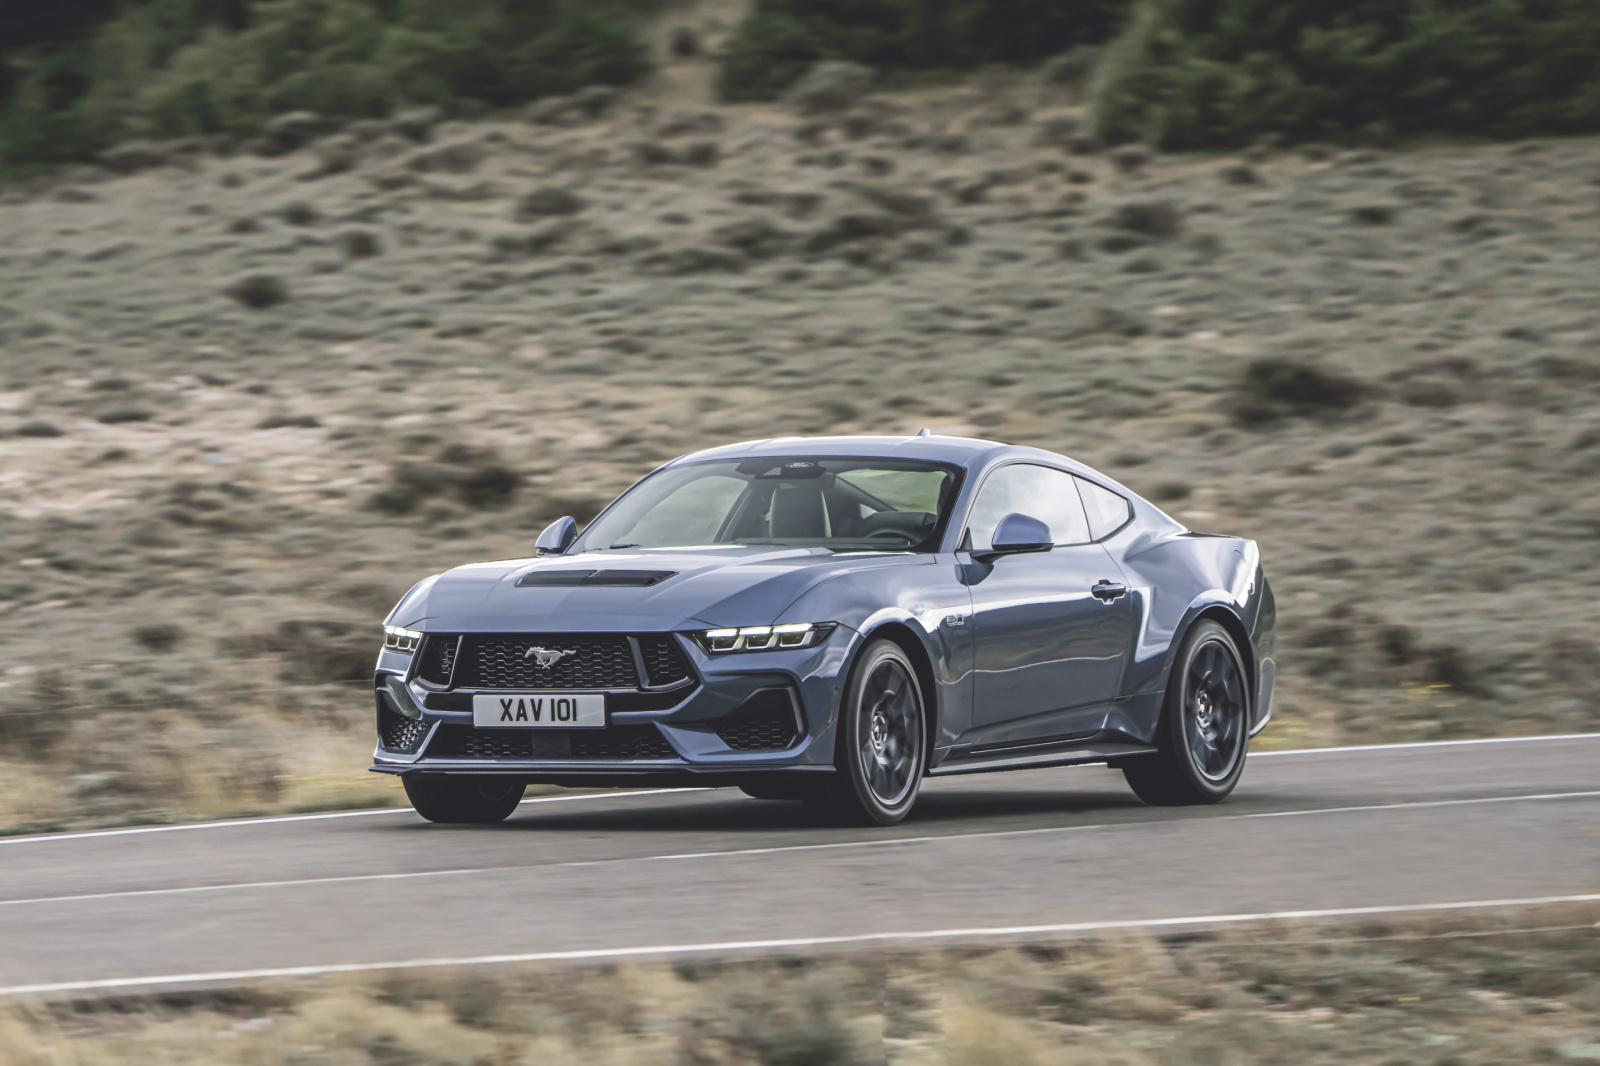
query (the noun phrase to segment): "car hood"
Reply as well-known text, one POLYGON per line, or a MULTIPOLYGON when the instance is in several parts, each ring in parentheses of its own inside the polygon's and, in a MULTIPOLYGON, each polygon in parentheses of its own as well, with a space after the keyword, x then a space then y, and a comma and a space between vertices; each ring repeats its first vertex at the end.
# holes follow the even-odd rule
POLYGON ((468 565, 445 572, 417 585, 390 614, 389 624, 435 632, 515 632, 522 631, 623 632, 732 627, 771 624, 805 592, 824 581, 863 570, 932 563, 932 556, 903 553, 834 553, 824 549, 745 547, 682 551, 605 551, 555 558, 510 560, 468 565), (647 586, 585 585, 518 585, 518 581, 558 581, 575 571, 670 572, 671 576, 647 586))

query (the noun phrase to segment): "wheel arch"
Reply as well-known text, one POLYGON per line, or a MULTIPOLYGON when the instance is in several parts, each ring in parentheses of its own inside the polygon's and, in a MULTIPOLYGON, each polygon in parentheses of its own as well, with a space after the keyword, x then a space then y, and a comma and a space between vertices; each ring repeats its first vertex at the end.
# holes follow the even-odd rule
POLYGON ((875 625, 862 633, 862 639, 850 666, 852 672, 862 651, 877 639, 892 640, 906 655, 914 669, 919 687, 923 694, 922 704, 925 723, 924 759, 930 761, 935 744, 940 716, 939 693, 931 656, 922 640, 912 628, 902 621, 888 620, 875 625))
POLYGON ((1249 720, 1253 723, 1258 695, 1258 671, 1253 646, 1248 629, 1239 615, 1221 603, 1213 602, 1196 610, 1179 632, 1172 643, 1167 668, 1167 685, 1171 685, 1171 671, 1176 666, 1177 653, 1195 626, 1202 620, 1211 620, 1221 625, 1234 640, 1240 653, 1247 680, 1247 697, 1249 708, 1249 720))

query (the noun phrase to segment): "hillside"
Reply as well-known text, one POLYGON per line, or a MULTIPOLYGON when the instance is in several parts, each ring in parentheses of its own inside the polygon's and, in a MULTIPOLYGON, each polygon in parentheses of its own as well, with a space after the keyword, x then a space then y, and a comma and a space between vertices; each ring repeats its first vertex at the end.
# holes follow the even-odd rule
POLYGON ((217 156, 184 145, 124 145, 112 162, 9 189, 0 200, 0 645, 0 823, 29 825, 389 800, 391 788, 363 778, 371 700, 363 689, 382 614, 415 579, 461 561, 524 554, 547 519, 593 509, 662 460, 704 445, 795 432, 957 432, 1055 448, 1109 472, 1192 526, 1258 538, 1278 594, 1284 639, 1277 722, 1265 741, 1281 745, 1597 728, 1596 584, 1600 582, 1600 312, 1593 293, 1600 234, 1600 142, 1583 139, 1371 153, 1308 149, 1242 158, 1093 150, 1076 109, 1018 75, 991 74, 957 87, 863 99, 811 116, 773 105, 677 110, 595 95, 537 106, 536 121, 441 123, 423 112, 326 131, 284 123, 280 154, 217 156))

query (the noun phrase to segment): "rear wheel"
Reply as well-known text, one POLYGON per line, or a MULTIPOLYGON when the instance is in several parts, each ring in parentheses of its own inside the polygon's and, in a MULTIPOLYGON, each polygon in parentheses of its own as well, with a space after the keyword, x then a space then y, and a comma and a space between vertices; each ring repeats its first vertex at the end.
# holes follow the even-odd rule
POLYGON ((402 780, 408 798, 417 813, 431 822, 447 824, 494 824, 502 821, 517 809, 525 790, 525 785, 517 780, 490 776, 462 776, 422 779, 407 775, 402 780))
POLYGON ((1233 790, 1243 771, 1249 737, 1249 696, 1246 672, 1238 648, 1226 629, 1214 621, 1202 620, 1191 629, 1180 649, 1168 682, 1165 705, 1157 736, 1158 753, 1128 760, 1122 767, 1126 779, 1139 798, 1152 805, 1177 806, 1220 802, 1233 790))
POLYGON ((836 741, 835 773, 808 788, 803 798, 810 812, 830 823, 892 825, 904 820, 918 796, 926 759, 926 722, 923 699, 913 666, 902 649, 892 641, 880 640, 867 647, 853 670, 842 709, 836 741))

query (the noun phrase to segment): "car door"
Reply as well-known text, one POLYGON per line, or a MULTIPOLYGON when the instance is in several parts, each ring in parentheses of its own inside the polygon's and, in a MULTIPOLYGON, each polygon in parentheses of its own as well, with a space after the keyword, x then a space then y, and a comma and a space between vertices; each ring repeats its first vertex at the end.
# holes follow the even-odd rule
POLYGON ((973 605, 975 671, 973 728, 964 742, 978 748, 1025 745, 1099 730, 1118 689, 1133 637, 1133 618, 1122 574, 1104 548, 1093 540, 1074 476, 1039 464, 1015 463, 993 470, 980 488, 969 515, 964 546, 979 553, 988 547, 996 525, 1008 513, 1023 513, 1048 525, 1055 545, 1049 552, 1004 556, 988 562, 969 561, 968 569, 973 605))

